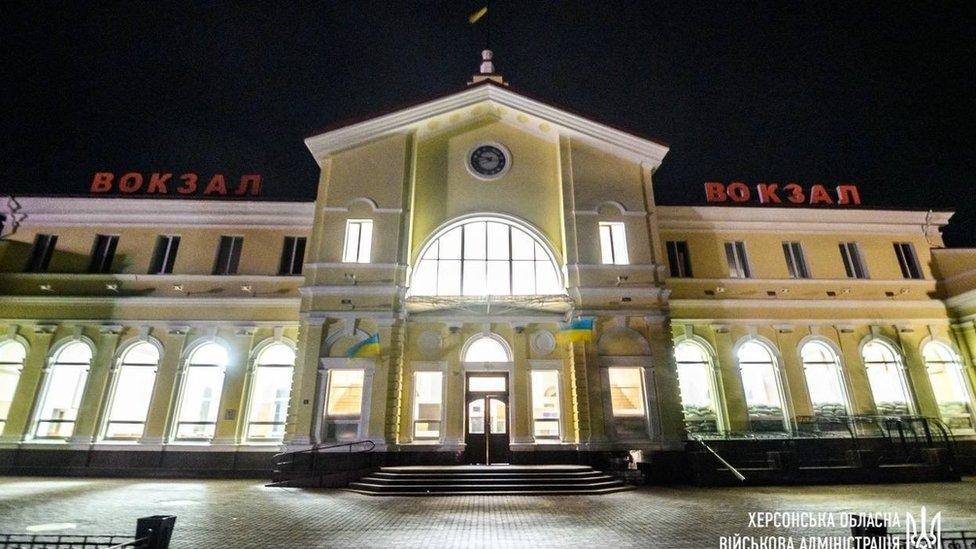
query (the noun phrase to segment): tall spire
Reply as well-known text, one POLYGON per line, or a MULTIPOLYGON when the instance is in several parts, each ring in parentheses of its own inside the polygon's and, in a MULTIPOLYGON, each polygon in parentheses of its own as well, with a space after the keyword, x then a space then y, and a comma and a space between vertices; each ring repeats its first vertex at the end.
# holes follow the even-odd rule
POLYGON ((481 62, 478 73, 474 75, 468 85, 474 85, 489 80, 507 86, 508 84, 500 74, 496 74, 493 59, 493 52, 489 49, 484 49, 481 53, 482 62, 481 62))

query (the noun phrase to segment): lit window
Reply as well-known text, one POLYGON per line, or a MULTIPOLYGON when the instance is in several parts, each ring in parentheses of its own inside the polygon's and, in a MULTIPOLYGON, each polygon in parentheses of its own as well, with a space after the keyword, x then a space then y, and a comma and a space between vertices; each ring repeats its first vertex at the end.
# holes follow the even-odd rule
POLYGON ((409 295, 428 296, 542 295, 565 294, 553 255, 541 240, 527 231, 505 220, 496 218, 476 218, 450 226, 429 242, 420 254, 420 260, 412 274, 409 295))
POLYGON ((358 370, 333 369, 329 371, 326 410, 326 437, 330 440, 353 440, 358 436, 362 407, 363 390, 365 370, 358 370))
POLYGON ((912 410, 899 354, 889 345, 878 340, 874 340, 865 344, 862 350, 862 359, 868 375, 869 382, 874 399, 878 414, 883 415, 900 416, 909 415, 912 410))
POLYGON ((560 414, 559 389, 559 376, 557 370, 533 370, 531 374, 531 383, 533 415, 533 433, 536 438, 559 438, 560 432, 559 422, 560 414))
POLYGON ((923 278, 916 252, 912 243, 894 243, 894 249, 899 262, 903 278, 908 279, 921 279, 923 278))
POLYGON ((306 243, 306 237, 289 237, 284 238, 281 258, 279 268, 279 275, 300 275, 302 272, 306 243))
POLYGON ((508 351, 502 343, 493 337, 481 336, 470 343, 467 349, 464 353, 464 362, 508 362, 512 359, 508 356, 508 351))
POLYGON ((247 440, 282 440, 284 433, 293 375, 295 358, 295 351, 288 345, 279 342, 270 344, 259 352, 255 361, 255 367, 250 389, 250 397, 246 435, 247 440))
POLYGON ((343 262, 358 263, 369 263, 371 254, 371 246, 373 227, 373 222, 370 220, 347 220, 343 257, 343 262))
POLYGON ((773 355, 767 346, 757 341, 748 341, 740 346, 737 355, 748 411, 751 429, 757 431, 783 431, 785 426, 785 418, 781 388, 773 355))
POLYGON ((844 264, 846 273, 848 278, 863 279, 869 278, 857 243, 855 242, 845 242, 839 244, 840 251, 844 264))
POLYGON ((613 416, 618 417, 644 417, 644 396, 642 372, 640 368, 608 368, 611 397, 611 405, 613 416))
POLYGON ((724 244, 730 276, 731 278, 751 278, 751 272, 745 248, 744 242, 740 241, 731 241, 724 244))
POLYGON ((712 432, 718 432, 718 420, 714 395, 712 366, 707 353, 701 345, 690 341, 684 341, 675 346, 674 351, 676 362, 681 400, 686 430, 691 433, 712 432))
POLYGON ((232 275, 237 274, 243 242, 243 237, 239 236, 225 236, 220 237, 218 249, 213 272, 214 275, 232 275))
POLYGON ((629 259, 625 228, 624 224, 620 222, 600 222, 599 225, 601 252, 601 260, 603 264, 611 264, 624 265, 629 264, 629 259))
POLYGON ((140 342, 129 347, 122 355, 109 405, 104 437, 108 439, 137 439, 142 436, 148 412, 160 357, 158 348, 149 342, 140 342))
POLYGON ((25 268, 25 272, 31 273, 46 272, 55 248, 58 236, 50 234, 36 234, 25 268))
POLYGON ((668 258, 670 276, 676 278, 689 278, 693 276, 687 242, 683 241, 669 241, 666 243, 668 258))
POLYGON ((923 349, 923 355, 929 378, 939 407, 941 419, 953 430, 972 430, 974 426, 974 416, 971 396, 968 389, 961 362, 955 353, 947 345, 936 342, 928 342, 923 349))
POLYGON ((831 347, 821 341, 809 341, 803 345, 800 351, 808 390, 813 407, 814 415, 823 418, 839 418, 848 416, 849 412, 838 356, 831 347))
POLYGON ((54 356, 40 402, 34 434, 37 438, 66 438, 72 435, 86 382, 93 354, 92 348, 79 340, 62 346, 54 356))
POLYGON ((792 241, 782 243, 784 254, 790 277, 796 279, 809 279, 810 275, 805 258, 802 247, 800 242, 792 241))
POLYGON ((505 392, 507 385, 507 378, 504 376, 490 376, 478 375, 468 377, 468 392, 505 392))
POLYGON ((215 343, 206 343, 196 348, 190 355, 183 382, 177 419, 175 438, 179 440, 208 440, 213 438, 218 417, 225 370, 228 362, 228 352, 222 345, 215 343))
POLYGON ((418 439, 439 439, 441 428, 442 390, 442 372, 416 372, 414 378, 414 437, 418 439))
POLYGON ((27 351, 26 347, 20 342, 13 340, 8 340, 0 344, 0 433, 2 433, 15 393, 18 382, 24 363, 27 351))
POLYGON ((90 261, 88 268, 88 273, 110 273, 114 259, 119 238, 119 235, 106 235, 98 234, 93 244, 90 261))
POLYGON ((174 265, 180 242, 180 237, 173 235, 161 235, 157 237, 154 251, 148 274, 172 274, 174 265))

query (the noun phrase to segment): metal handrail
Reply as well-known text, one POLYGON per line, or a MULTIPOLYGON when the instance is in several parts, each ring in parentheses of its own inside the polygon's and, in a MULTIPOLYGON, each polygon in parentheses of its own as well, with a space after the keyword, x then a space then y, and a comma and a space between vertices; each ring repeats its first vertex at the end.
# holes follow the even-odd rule
POLYGON ((718 454, 718 453, 702 440, 700 436, 696 435, 692 435, 697 441, 717 459, 718 459, 721 464, 731 471, 734 476, 739 480, 744 482, 746 479, 736 468, 718 454))
POLYGON ((372 451, 375 447, 375 443, 371 440, 364 440, 341 443, 337 443, 329 445, 324 445, 318 444, 314 445, 310 448, 302 450, 298 450, 290 452, 282 452, 274 455, 273 459, 286 455, 294 455, 298 454, 318 452, 318 451, 347 446, 350 448, 350 453, 352 453, 352 447, 356 445, 368 446, 360 452, 367 452, 372 451))

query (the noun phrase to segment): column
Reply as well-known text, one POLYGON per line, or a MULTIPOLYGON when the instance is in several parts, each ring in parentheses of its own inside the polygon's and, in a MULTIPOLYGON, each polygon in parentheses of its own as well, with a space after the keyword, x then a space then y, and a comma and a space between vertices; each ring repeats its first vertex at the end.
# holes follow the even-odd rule
POLYGON ((298 350, 287 417, 284 444, 288 446, 301 446, 321 442, 322 422, 321 396, 324 392, 319 373, 319 360, 326 331, 324 318, 307 318, 302 320, 299 332, 298 350))
POLYGON ((30 428, 30 422, 34 404, 40 388, 40 384, 46 367, 51 342, 55 329, 55 325, 38 325, 31 327, 25 327, 23 331, 32 330, 33 334, 28 334, 29 348, 8 415, 6 424, 0 442, 8 442, 13 443, 23 441, 30 428))
POLYGON ((98 438, 99 423, 103 408, 106 404, 107 395, 116 349, 122 329, 120 325, 98 326, 99 334, 95 351, 72 434, 68 441, 77 444, 90 444, 98 438))
POLYGON ((212 444, 217 445, 232 445, 237 443, 237 435, 244 411, 240 408, 244 394, 246 376, 250 361, 250 352, 256 330, 252 327, 236 328, 233 338, 227 338, 230 345, 229 354, 230 361, 227 365, 222 389, 215 433, 212 444))
POLYGON ((746 401, 740 373, 736 358, 733 352, 733 341, 728 327, 723 325, 716 325, 711 327, 714 335, 714 343, 718 361, 721 382, 724 392, 724 397, 728 423, 730 431, 743 431, 749 429, 748 407, 746 401))
POLYGON ((149 410, 143 435, 139 442, 141 444, 161 444, 165 442, 169 434, 168 429, 171 424, 182 379, 182 355, 189 327, 181 326, 160 330, 153 330, 153 334, 162 344, 164 348, 157 372, 149 410))

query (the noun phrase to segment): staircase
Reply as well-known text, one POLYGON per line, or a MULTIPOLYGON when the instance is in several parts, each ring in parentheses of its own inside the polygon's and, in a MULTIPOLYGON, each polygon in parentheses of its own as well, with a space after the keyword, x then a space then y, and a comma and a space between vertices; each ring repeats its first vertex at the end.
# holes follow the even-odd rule
POLYGON ((554 494, 577 495, 595 495, 613 493, 634 488, 611 476, 587 466, 571 465, 544 465, 536 466, 493 465, 489 466, 411 466, 385 467, 349 484, 348 490, 366 495, 409 496, 493 495, 547 495, 554 494))

